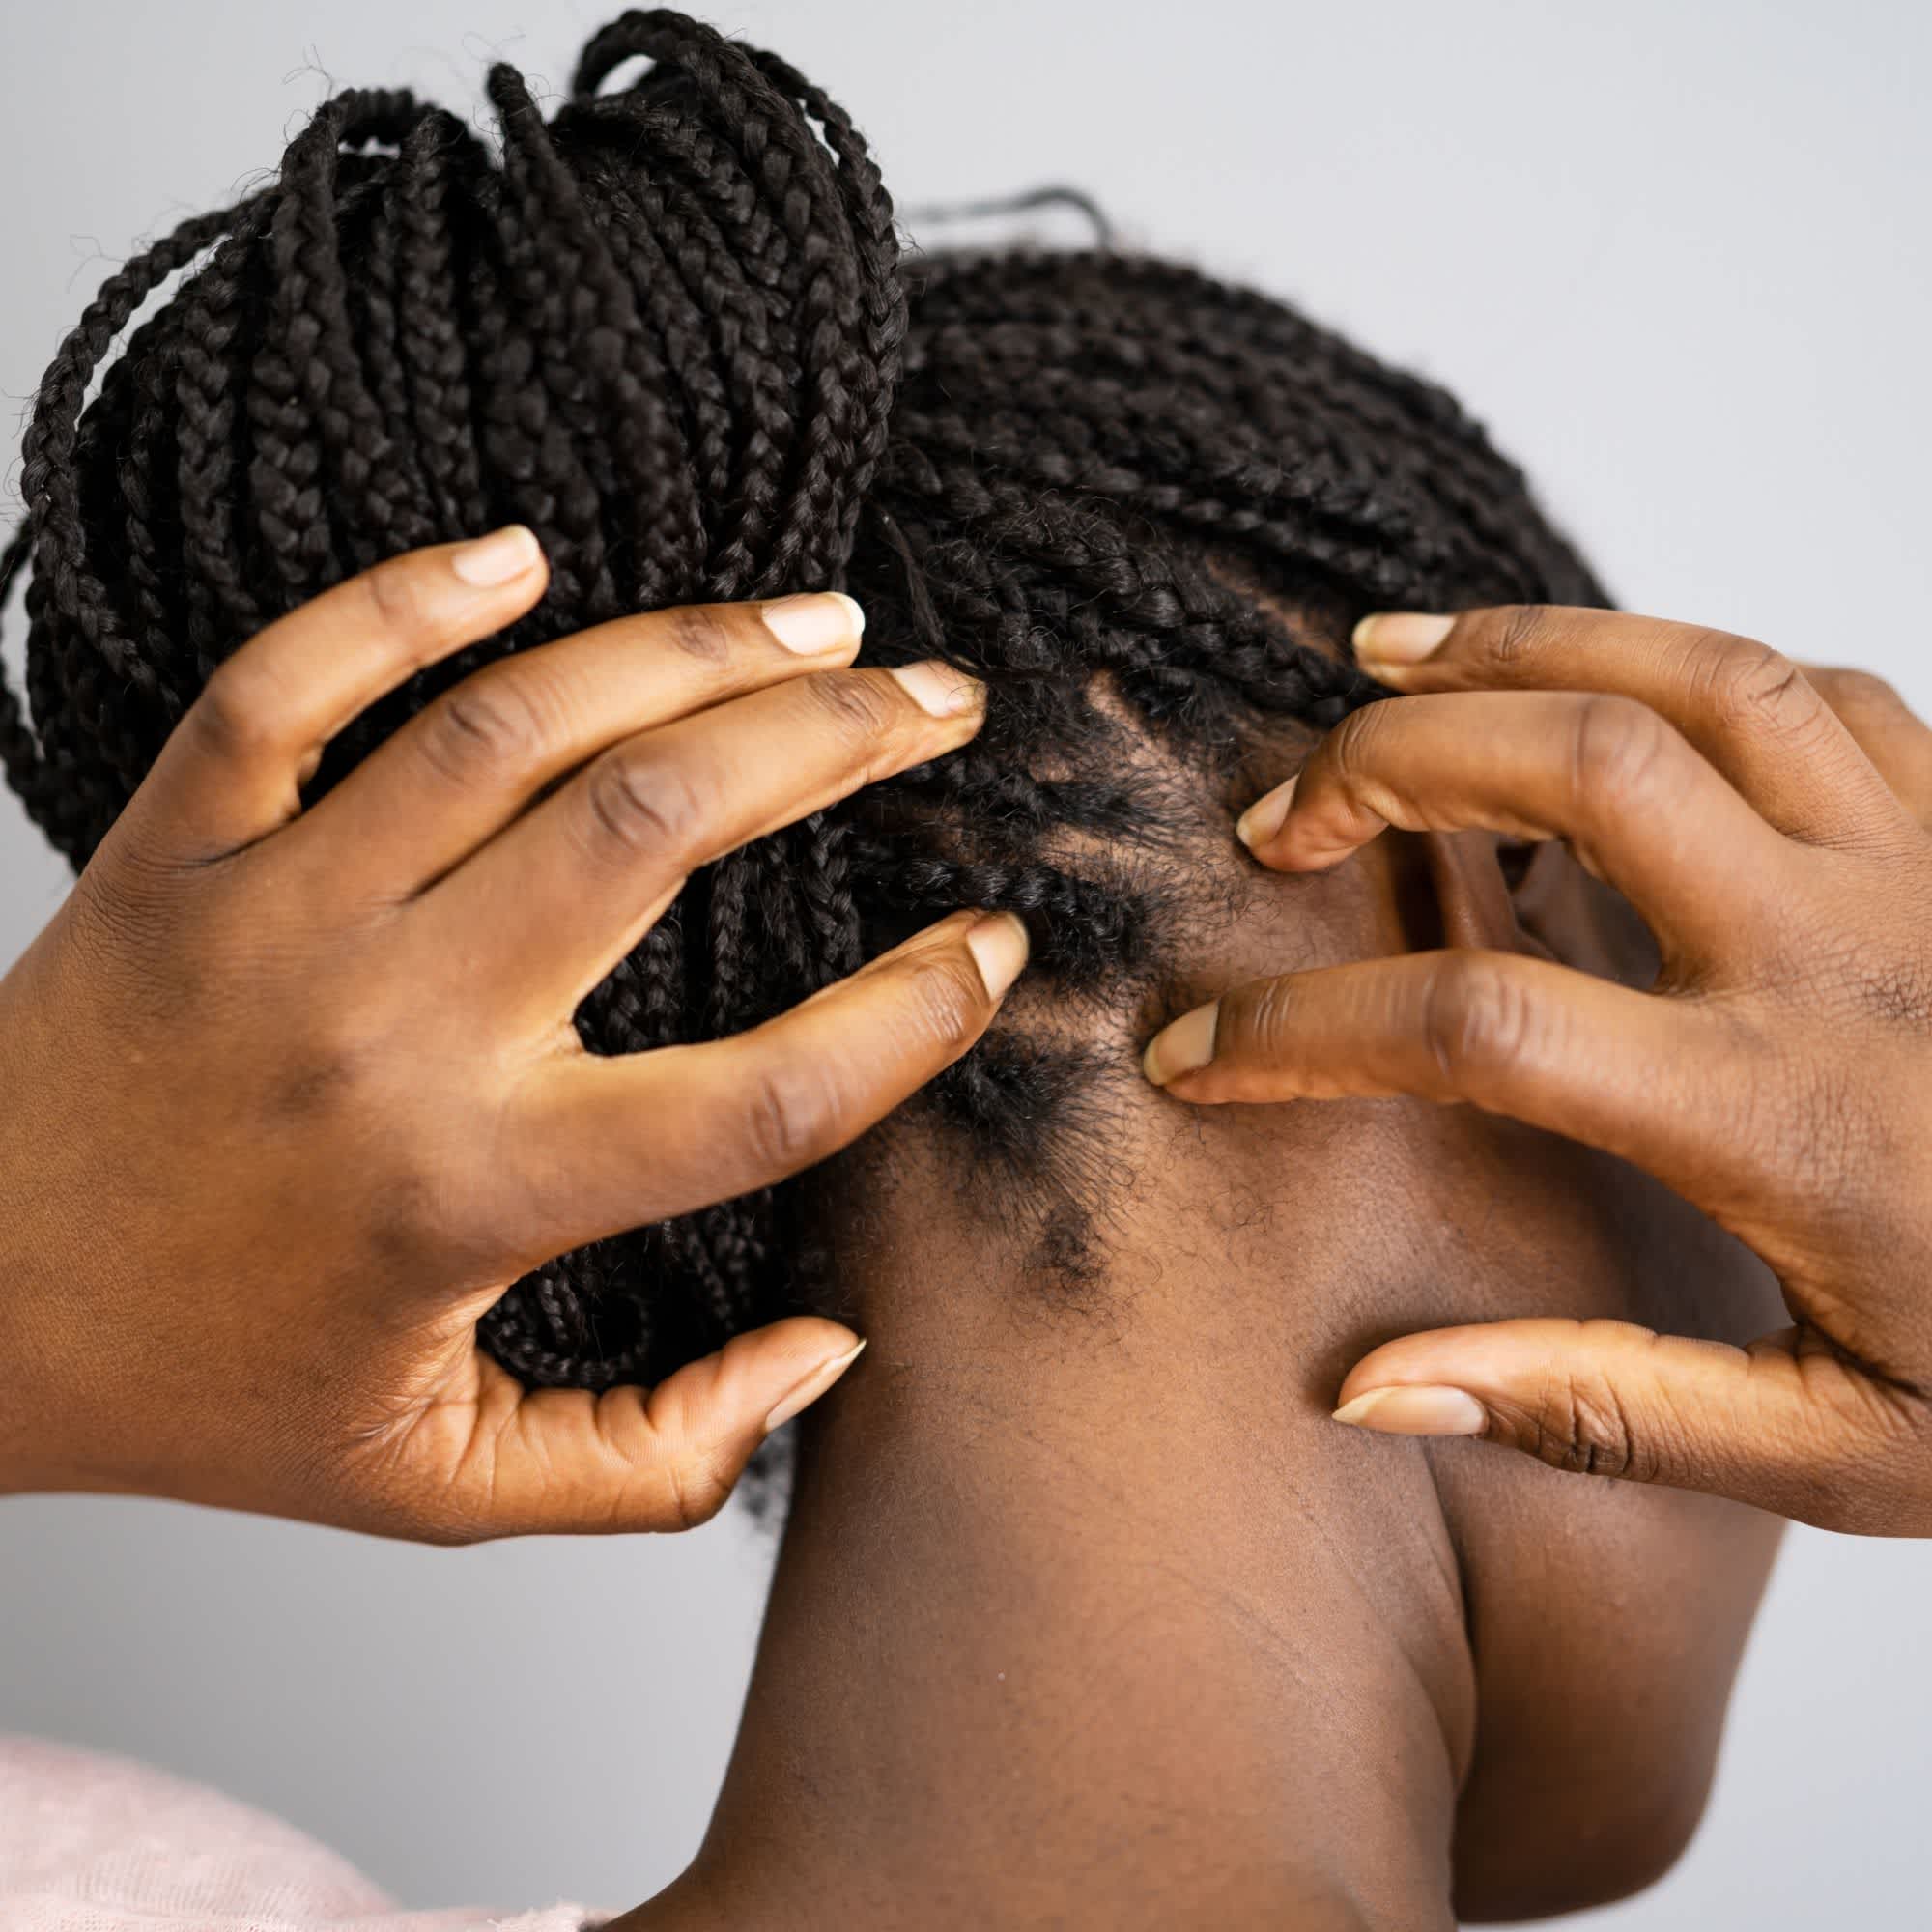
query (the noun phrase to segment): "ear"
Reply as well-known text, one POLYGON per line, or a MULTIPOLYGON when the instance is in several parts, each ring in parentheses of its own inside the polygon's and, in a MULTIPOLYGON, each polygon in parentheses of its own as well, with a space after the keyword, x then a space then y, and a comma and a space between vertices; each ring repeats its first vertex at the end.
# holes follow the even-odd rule
POLYGON ((1531 953, 1644 991, 1655 985, 1661 963, 1655 939, 1634 908, 1615 890, 1586 871, 1561 840, 1540 840, 1506 872, 1497 834, 1476 830, 1398 835, 1413 848, 1397 875, 1406 882, 1398 900, 1409 943, 1417 947, 1468 946, 1531 953))
POLYGON ((1383 838, 1392 840, 1397 904, 1406 945, 1415 952, 1454 947, 1522 951, 1523 939, 1498 858, 1496 835, 1481 829, 1453 832, 1385 833, 1383 838))

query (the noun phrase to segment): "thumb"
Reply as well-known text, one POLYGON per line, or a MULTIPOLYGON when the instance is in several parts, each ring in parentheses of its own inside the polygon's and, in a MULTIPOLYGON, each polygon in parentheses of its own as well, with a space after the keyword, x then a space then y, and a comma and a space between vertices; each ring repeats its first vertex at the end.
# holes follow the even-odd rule
POLYGON ((1886 1473, 1904 1438, 1926 1429, 1919 1398, 1865 1372, 1811 1329, 1789 1329, 1742 1349, 1607 1320, 1519 1319, 1415 1334, 1378 1347, 1352 1369, 1339 1392, 1335 1420, 1375 1431, 1408 1435, 1471 1435, 1527 1452, 1558 1469, 1705 1491, 1832 1529, 1901 1532, 1901 1506, 1925 1519, 1927 1508, 1899 1496, 1886 1473))
POLYGON ((720 1511, 756 1449, 775 1430, 827 1392, 856 1360, 866 1345, 838 1322, 799 1316, 734 1337, 719 1351, 684 1366, 649 1389, 622 1385, 593 1397, 583 1390, 555 1388, 524 1393, 507 1441, 499 1438, 491 1475, 491 1533, 681 1530, 698 1526, 720 1511))

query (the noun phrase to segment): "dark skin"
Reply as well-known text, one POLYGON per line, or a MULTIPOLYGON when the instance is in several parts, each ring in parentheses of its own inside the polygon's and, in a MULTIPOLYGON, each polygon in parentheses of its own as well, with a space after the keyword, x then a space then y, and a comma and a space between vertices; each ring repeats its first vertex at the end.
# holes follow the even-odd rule
MULTIPOLYGON (((685 1928, 1006 1925, 1444 1927, 1463 1918, 1513 1918, 1588 1906, 1643 1886, 1676 1858, 1701 1810, 1733 1669, 1777 1539, 1773 1519, 1706 1497, 1579 1484, 1458 1442, 1391 1446, 1332 1426, 1326 1411, 1348 1364, 1393 1332, 1535 1306, 1749 1336, 1777 1306, 1769 1270, 1686 1204, 1619 1160, 1520 1123, 1404 1098, 1185 1112, 1125 1073, 1107 1145, 1133 1174, 1106 1228, 1107 1279, 1076 1308, 1054 1307, 1004 1204, 960 1171, 963 1150, 901 1125, 844 1208, 869 1237, 845 1260, 871 1345, 865 1366, 812 1422, 739 1744, 709 1835, 692 1870, 625 1924, 685 1928)), ((1331 871, 1268 877, 1229 843, 1199 855, 1246 901, 1235 921, 1204 922, 1181 966, 1183 996, 1293 961, 1303 970, 1452 944, 1519 950, 1642 985, 1657 956, 1627 904, 1553 849, 1512 896, 1491 835, 1393 834, 1331 871)), ((1011 1017, 1065 1025, 1040 994, 1019 994, 1011 1017)), ((1108 1039, 1131 1066, 1132 1027, 1108 1039)))
POLYGON ((1148 1075, 1195 1102, 1260 1102, 1398 1092, 1472 1104, 1607 1149, 1639 1165, 1749 1245, 1775 1272, 1790 1323, 1729 1349, 1631 1323, 1526 1319, 1403 1338, 1355 1365, 1341 1389, 1340 1419, 1396 1433, 1478 1435, 1571 1467, 1736 1497, 1829 1528, 1872 1534, 1932 1534, 1932 733, 1878 677, 1794 662, 1764 643, 1692 626, 1612 612, 1525 607, 1371 617, 1355 633, 1363 661, 1414 696, 1345 720, 1296 777, 1245 815, 1241 833, 1264 865, 1293 874, 1341 865, 1390 827, 1489 828, 1565 844, 1641 911, 1658 943, 1661 966, 1648 989, 1608 985, 1549 962, 1472 948, 1247 981, 1175 1022, 1148 1048, 1148 1075))
POLYGON ((570 1021, 577 1005, 669 904, 695 867, 875 779, 965 742, 980 725, 979 687, 942 665, 857 670, 858 607, 837 594, 655 611, 617 620, 478 669, 428 705, 312 808, 298 793, 333 733, 414 668, 497 631, 536 603, 547 569, 533 535, 518 527, 385 560, 268 627, 217 668, 52 921, 0 982, 0 1347, 13 1379, 0 1423, 0 1490, 87 1490, 163 1495, 440 1543, 521 1533, 686 1528, 715 1514, 761 1439, 847 1371, 861 1342, 841 1324, 799 1317, 740 1337, 649 1389, 526 1391, 476 1346, 476 1320, 547 1255, 783 1177, 846 1144, 973 1043, 1024 962, 1026 934, 1011 915, 955 914, 779 1018, 738 1038, 608 1059, 586 1053, 570 1021))
MULTIPOLYGON (((901 1122, 848 1179, 868 1362, 812 1420, 750 1707, 712 1833, 693 1868, 634 1924, 1429 1926, 1589 1903, 1654 1876, 1693 1822, 1773 1528, 1722 1492, 1837 1526, 1914 1535, 1932 1525, 1922 1302, 1932 1166, 1923 992, 1932 918, 1932 736, 1876 681, 1792 668, 1758 646, 1605 613, 1472 613, 1405 698, 1348 720, 1314 750, 1285 826, 1248 826, 1261 871, 1238 918, 1195 928, 1168 1046, 1115 1095, 1124 1162, 1105 1284, 1075 1310, 1045 1304, 1010 1203, 959 1184, 957 1151, 901 1122), (1551 843, 1510 897, 1496 831, 1551 843), (1648 1483, 1581 1483, 1458 1433, 1648 1483), (1478 722, 1440 705, 1507 696, 1535 700, 1478 722)), ((458 589, 447 549, 384 565, 263 635, 199 704, 54 923, 0 985, 9 1403, 0 1483, 176 1495, 447 1542, 535 1529, 681 1527, 714 1511, 757 1439, 850 1366, 852 1335, 832 1323, 781 1323, 647 1391, 526 1398, 475 1350, 474 1316, 543 1254, 788 1172, 854 1138, 980 1034, 1021 962, 1012 923, 961 915, 746 1040, 585 1067, 567 1035, 571 1007, 703 858, 977 729, 976 705, 855 670, 850 626, 801 662, 757 607, 650 614, 480 672, 309 813, 295 792, 327 736, 383 689, 528 607, 541 566, 458 589)))

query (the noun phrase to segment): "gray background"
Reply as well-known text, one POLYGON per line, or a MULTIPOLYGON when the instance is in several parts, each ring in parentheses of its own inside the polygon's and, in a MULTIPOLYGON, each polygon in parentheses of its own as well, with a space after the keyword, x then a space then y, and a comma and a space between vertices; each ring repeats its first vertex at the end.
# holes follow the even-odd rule
MULTIPOLYGON (((867 0, 740 0, 714 19, 785 52, 858 114, 902 204, 1076 179, 1098 194, 1131 237, 1275 291, 1455 386, 1542 482, 1626 604, 1757 634, 1801 656, 1878 668, 1932 716, 1922 589, 1932 296, 1932 126, 1918 99, 1932 41, 1926 11, 1902 4, 1688 6, 1089 4, 994 0, 945 10, 867 0)), ((171 1505, 30 1498, 0 1503, 0 1724, 138 1753, 280 1810, 345 1851, 410 1903, 635 1902, 677 1871, 705 1820, 748 1666, 770 1546, 734 1515, 693 1536, 434 1551, 171 1505)), ((467 108, 497 54, 561 88, 577 44, 607 14, 584 0, 261 0, 31 6, 7 0, 0 108, 9 192, 0 199, 0 387, 19 406, 111 259, 271 161, 325 82, 411 83, 467 108)), ((1790 1541, 1746 1666, 1712 1810, 1695 1847, 1667 1883, 1591 1926, 1815 1928, 1846 1914, 1922 1921, 1932 1670, 1917 1643, 1932 1590, 1932 1547, 1854 1543, 1801 1530, 1790 1541)), ((0 809, 0 964, 13 957, 52 911, 67 881, 17 812, 0 809)))

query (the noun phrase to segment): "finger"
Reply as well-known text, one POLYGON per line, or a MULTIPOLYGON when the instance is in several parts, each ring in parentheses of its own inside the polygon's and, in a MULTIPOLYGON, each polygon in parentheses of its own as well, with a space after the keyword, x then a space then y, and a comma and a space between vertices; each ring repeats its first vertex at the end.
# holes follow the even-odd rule
POLYGON ((855 601, 838 592, 751 603, 680 607, 622 618, 485 667, 456 685, 406 723, 304 815, 291 841, 319 841, 333 874, 353 864, 356 878, 401 898, 419 892, 510 822, 549 782, 624 737, 754 689, 852 660, 864 622, 855 601))
POLYGON ((1915 819, 1922 826, 1932 830, 1932 728, 1910 708, 1891 683, 1863 669, 1825 666, 1800 661, 1802 669, 1915 819))
POLYGON ((1149 1078, 1189 1103, 1254 1103, 1406 1094, 1440 1102, 1463 1101, 1576 1138, 1630 1160, 1675 1186, 1709 1197, 1728 1183, 1747 1183, 1753 1166, 1740 1135, 1714 1132, 1714 1096, 1724 1093, 1730 1043, 1708 1009, 1631 989, 1551 961, 1487 949, 1456 948, 1316 969, 1250 982, 1174 1021, 1150 1042, 1143 1065, 1149 1078))
POLYGON ((1876 772, 1797 664, 1762 643, 1717 630, 1609 611, 1551 606, 1503 606, 1446 615, 1374 613, 1354 633, 1358 660, 1371 674, 1404 692, 1489 689, 1599 691, 1635 698, 1668 720, 1772 826, 1806 841, 1849 846, 1896 827, 1898 814, 1876 772))
POLYGON ((974 1044, 1026 961, 1026 929, 1012 914, 961 912, 949 918, 772 1021, 728 1039, 624 1056, 564 1054, 527 1080, 507 1132, 506 1173, 517 1178, 520 1224, 532 1244, 526 1265, 608 1235, 735 1196, 792 1175, 848 1144, 974 1044))
POLYGON ((1660 715, 1630 696, 1530 691, 1438 694, 1367 706, 1348 716, 1318 744, 1299 774, 1244 813, 1239 832, 1259 860, 1279 870, 1330 867, 1393 824, 1406 830, 1484 828, 1520 836, 1565 838, 1587 868, 1624 894, 1649 923, 1666 958, 1729 959, 1743 935, 1761 928, 1788 909, 1797 854, 1660 715))
POLYGON ((1526 1452, 1558 1468, 1710 1492, 1828 1528, 1905 1534, 1932 1531, 1932 1510, 1885 1486, 1884 1472, 1927 1426, 1923 1399, 1875 1378, 1805 1331, 1789 1331, 1744 1348, 1662 1334, 1622 1321, 1526 1318, 1406 1336, 1376 1350, 1352 1369, 1339 1391, 1336 1420, 1385 1433, 1420 1435, 1471 1435, 1526 1452))
POLYGON ((895 671, 834 670, 753 693, 624 741, 606 752, 425 894, 412 910, 414 937, 432 959, 472 958, 489 949, 488 998, 513 1026, 554 1030, 637 943, 696 867, 886 776, 956 748, 977 732, 983 718, 984 688, 941 665, 920 665, 895 671))
POLYGON ((151 855, 190 862, 217 857, 271 833, 300 812, 299 785, 312 774, 327 742, 368 705, 427 664, 497 632, 531 608, 548 581, 541 548, 528 528, 512 526, 468 543, 436 546, 394 556, 335 586, 263 630, 220 665, 176 726, 121 820, 151 855))
POLYGON ((653 1387, 621 1386, 599 1394, 567 1389, 523 1390, 494 1363, 479 1357, 480 1382, 473 1435, 448 1501, 468 1533, 476 1536, 685 1530, 706 1521, 723 1507, 754 1451, 771 1432, 827 1392, 856 1361, 865 1345, 844 1326, 800 1316, 735 1337, 720 1350, 676 1371, 653 1387))

